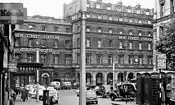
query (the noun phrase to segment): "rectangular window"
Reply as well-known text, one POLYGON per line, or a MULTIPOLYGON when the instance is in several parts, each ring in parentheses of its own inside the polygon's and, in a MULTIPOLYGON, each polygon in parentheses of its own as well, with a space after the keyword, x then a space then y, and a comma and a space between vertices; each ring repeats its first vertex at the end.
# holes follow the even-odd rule
POLYGON ((100 15, 97 16, 98 19, 102 19, 102 16, 100 15))
POLYGON ((121 65, 122 64, 124 64, 124 55, 119 55, 118 59, 118 63, 121 65))
POLYGON ((143 63, 143 56, 139 56, 139 64, 142 65, 143 63))
POLYGON ((142 32, 139 32, 139 36, 142 36, 142 32))
POLYGON ((87 32, 90 32, 90 28, 88 26, 86 29, 87 32))
POLYGON ((109 20, 112 20, 112 18, 113 17, 109 16, 109 20))
POLYGON ((58 48, 58 40, 54 40, 54 48, 58 48))
POLYGON ((164 16, 165 8, 164 4, 161 4, 160 7, 160 17, 163 17, 164 16))
POLYGON ((129 62, 128 60, 129 64, 134 64, 134 56, 133 55, 129 55, 129 60, 128 58, 129 62))
POLYGON ((28 61, 27 59, 28 63, 34 62, 33 61, 33 57, 35 57, 31 54, 28 54, 28 61))
POLYGON ((111 55, 108 55, 108 63, 110 66, 113 62, 113 55, 109 54, 111 55))
POLYGON ((71 41, 69 40, 65 40, 65 46, 66 48, 70 48, 71 46, 71 41))
POLYGON ((100 40, 98 40, 98 48, 101 48, 102 46, 102 41, 100 40))
POLYGON ((102 31, 102 29, 100 28, 98 28, 98 32, 101 33, 102 31))
POLYGON ((41 63, 46 64, 46 55, 44 54, 39 55, 41 56, 40 58, 41 60, 40 59, 41 63))
POLYGON ((97 56, 97 64, 102 64, 103 62, 102 55, 100 54, 95 55, 97 56))
POLYGON ((71 55, 67 54, 65 54, 65 64, 71 64, 71 55))
POLYGON ((90 39, 86 39, 86 47, 90 47, 90 39))
POLYGON ((77 54, 77 64, 81 63, 80 62, 80 54, 77 54))
POLYGON ((20 46, 20 38, 16 37, 15 45, 16 47, 20 46))
POLYGON ((112 34, 110 33, 113 33, 113 31, 114 30, 110 29, 109 28, 108 33, 112 34))
POLYGON ((119 49, 122 49, 123 47, 123 42, 119 42, 119 49))
POLYGON ((46 31, 46 26, 41 26, 41 30, 44 31, 46 31))
POLYGON ((151 44, 149 42, 148 46, 148 50, 151 50, 151 44))
POLYGON ((32 38, 28 38, 28 46, 31 47, 32 47, 32 41, 33 39, 32 38))
POLYGON ((91 54, 86 54, 86 64, 91 64, 91 54))
POLYGON ((139 43, 139 50, 142 50, 142 45, 143 44, 139 43))
POLYGON ((57 32, 58 31, 58 27, 56 26, 54 26, 54 32, 57 32))
POLYGON ((147 63, 148 61, 148 65, 152 65, 153 64, 152 61, 152 56, 148 56, 147 61, 148 59, 147 63))
POLYGON ((114 41, 110 40, 108 42, 108 47, 113 47, 113 42, 114 41))
POLYGON ((129 44, 129 49, 133 49, 133 45, 131 41, 129 44))
POLYGON ((56 54, 54 56, 54 64, 59 64, 59 56, 60 55, 56 54))

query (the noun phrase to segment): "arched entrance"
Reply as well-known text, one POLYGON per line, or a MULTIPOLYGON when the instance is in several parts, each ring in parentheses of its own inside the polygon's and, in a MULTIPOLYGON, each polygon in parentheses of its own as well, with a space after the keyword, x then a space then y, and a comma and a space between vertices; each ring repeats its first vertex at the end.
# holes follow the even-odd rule
POLYGON ((98 85, 102 85, 103 81, 103 74, 101 73, 97 73, 96 78, 96 84, 98 85))
POLYGON ((42 85, 47 86, 49 86, 50 82, 50 75, 47 73, 43 73, 41 76, 42 81, 42 85))
POLYGON ((123 73, 119 73, 118 76, 118 82, 123 82, 124 76, 124 74, 123 73))
POLYGON ((133 73, 129 73, 128 76, 128 81, 134 78, 134 74, 133 73))
POLYGON ((108 73, 107 76, 107 84, 110 84, 113 79, 113 73, 108 73))
POLYGON ((87 84, 91 84, 91 74, 90 73, 86 73, 86 82, 87 84))
POLYGON ((59 75, 56 71, 53 76, 53 81, 57 81, 61 82, 61 80, 59 75))

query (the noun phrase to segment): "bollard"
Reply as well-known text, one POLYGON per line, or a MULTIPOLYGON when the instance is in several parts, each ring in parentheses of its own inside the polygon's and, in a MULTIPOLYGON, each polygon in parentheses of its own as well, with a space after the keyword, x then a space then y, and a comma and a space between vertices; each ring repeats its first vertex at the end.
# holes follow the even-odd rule
POLYGON ((49 94, 49 90, 43 90, 43 105, 50 105, 49 94))

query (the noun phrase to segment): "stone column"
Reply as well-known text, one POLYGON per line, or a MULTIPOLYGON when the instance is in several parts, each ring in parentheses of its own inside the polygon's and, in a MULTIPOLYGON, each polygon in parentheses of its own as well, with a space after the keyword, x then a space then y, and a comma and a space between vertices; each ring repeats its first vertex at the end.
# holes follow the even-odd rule
POLYGON ((96 73, 94 71, 92 74, 92 84, 95 85, 96 85, 96 73))
POLYGON ((103 74, 104 77, 103 82, 104 80, 104 85, 107 85, 107 74, 109 73, 105 72, 103 74))

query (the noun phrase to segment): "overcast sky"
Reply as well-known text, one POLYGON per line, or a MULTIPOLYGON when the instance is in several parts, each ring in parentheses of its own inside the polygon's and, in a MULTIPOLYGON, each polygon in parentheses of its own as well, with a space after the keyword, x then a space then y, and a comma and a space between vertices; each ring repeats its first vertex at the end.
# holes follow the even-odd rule
MULTIPOLYGON (((30 16, 36 15, 49 16, 58 18, 62 18, 63 12, 63 4, 66 3, 66 4, 71 2, 73 0, 0 0, 0 2, 21 2, 23 3, 25 8, 27 8, 27 15, 30 16)), ((120 1, 122 1, 124 5, 129 5, 133 6, 140 3, 142 7, 147 8, 154 8, 154 0, 103 0, 103 1, 112 3, 114 4, 120 1)), ((96 0, 91 0, 94 1, 96 0)))

